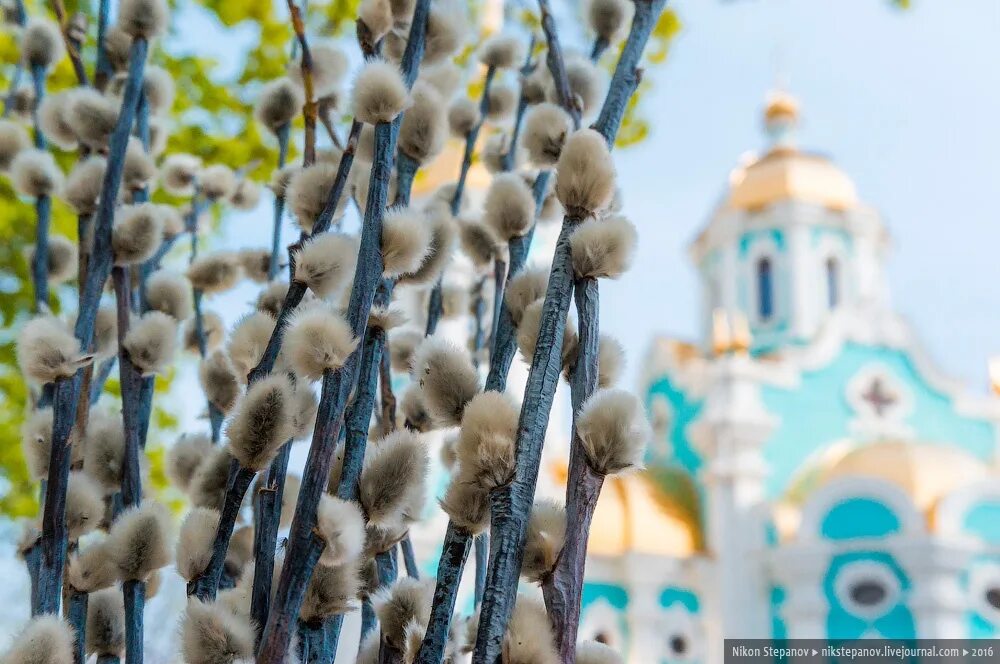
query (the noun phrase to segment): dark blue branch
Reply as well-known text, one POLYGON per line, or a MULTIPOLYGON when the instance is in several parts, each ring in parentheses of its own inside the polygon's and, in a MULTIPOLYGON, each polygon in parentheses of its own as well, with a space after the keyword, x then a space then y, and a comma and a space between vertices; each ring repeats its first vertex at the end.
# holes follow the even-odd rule
POLYGON ((206 570, 198 577, 188 583, 188 596, 194 595, 203 601, 214 601, 218 590, 229 545, 244 497, 254 476, 254 471, 242 467, 233 459, 229 481, 212 550, 212 556, 206 570))
MULTIPOLYGON (((274 207, 271 252, 268 270, 268 279, 273 279, 277 276, 281 251, 281 228, 285 199, 284 194, 275 196, 274 207)), ((284 167, 287 157, 288 145, 290 130, 290 124, 286 123, 277 128, 276 133, 279 146, 279 153, 277 166, 279 170, 284 167)))
POLYGON ((86 624, 89 595, 71 588, 67 594, 66 620, 74 632, 74 664, 85 664, 86 660, 85 646, 86 634, 86 624))
POLYGON ((438 567, 437 578, 430 617, 423 641, 414 664, 438 664, 442 662, 455 609, 457 595, 465 564, 472 545, 473 537, 469 532, 449 522, 445 535, 438 567))
POLYGON ((122 583, 122 590, 124 599, 125 619, 125 664, 143 664, 143 623, 145 600, 145 581, 127 580, 122 583))
POLYGON ((274 566, 274 557, 280 525, 280 516, 291 446, 290 440, 280 450, 270 466, 264 479, 264 486, 257 489, 256 519, 254 534, 254 579, 251 598, 251 618, 255 625, 265 625, 270 608, 271 590, 274 566))

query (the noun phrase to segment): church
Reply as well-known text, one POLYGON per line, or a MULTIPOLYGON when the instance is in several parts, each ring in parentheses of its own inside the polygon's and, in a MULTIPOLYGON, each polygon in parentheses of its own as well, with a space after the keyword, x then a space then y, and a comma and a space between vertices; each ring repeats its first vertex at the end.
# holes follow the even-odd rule
MULTIPOLYGON (((995 470, 1000 399, 967 391, 932 364, 905 321, 891 309, 884 272, 890 239, 878 213, 860 198, 851 179, 825 156, 800 149, 795 142, 799 103, 787 93, 773 93, 763 112, 768 145, 761 156, 734 169, 723 197, 689 247, 702 287, 703 338, 697 342, 655 337, 645 359, 641 388, 655 432, 644 472, 606 482, 590 535, 581 638, 598 638, 622 650, 630 663, 721 662, 723 638, 974 638, 1000 635, 1000 484, 995 470)), ((554 483, 564 480, 565 464, 549 462, 554 483)))

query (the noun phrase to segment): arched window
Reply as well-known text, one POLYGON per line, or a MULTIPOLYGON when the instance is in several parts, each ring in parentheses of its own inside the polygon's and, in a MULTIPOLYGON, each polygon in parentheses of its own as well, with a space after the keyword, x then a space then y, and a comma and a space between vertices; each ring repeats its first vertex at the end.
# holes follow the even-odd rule
POLYGON ((758 260, 756 267, 757 290, 758 302, 758 315, 761 321, 766 321, 770 319, 774 313, 773 270, 771 259, 765 257, 758 260))
POLYGON ((825 265, 826 280, 828 300, 828 305, 831 310, 840 304, 840 269, 839 262, 835 257, 831 257, 826 260, 825 265))

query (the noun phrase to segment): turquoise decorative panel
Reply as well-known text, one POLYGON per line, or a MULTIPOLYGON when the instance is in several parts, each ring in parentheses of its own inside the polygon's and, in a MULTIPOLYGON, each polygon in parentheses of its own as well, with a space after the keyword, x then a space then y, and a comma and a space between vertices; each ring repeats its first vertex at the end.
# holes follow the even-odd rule
POLYGON ((675 587, 668 587, 661 592, 659 600, 661 607, 668 608, 676 604, 683 607, 692 614, 700 612, 700 605, 698 597, 691 590, 675 587))
POLYGON ((905 421, 918 440, 958 446, 985 461, 990 459, 994 445, 994 432, 991 423, 986 420, 957 414, 951 397, 931 387, 917 371, 912 359, 904 352, 889 348, 848 343, 831 363, 821 369, 802 373, 800 385, 791 390, 766 385, 761 390, 765 407, 779 418, 779 426, 765 448, 765 455, 770 471, 767 481, 768 496, 778 496, 784 492, 795 472, 803 466, 811 455, 837 441, 851 437, 849 424, 856 414, 847 402, 846 389, 851 379, 865 367, 876 364, 887 369, 911 395, 913 404, 912 412, 905 421))
POLYGON ((896 514, 887 506, 877 501, 867 498, 850 498, 834 506, 827 514, 821 523, 821 534, 826 538, 834 540, 844 540, 848 539, 882 537, 898 532, 901 525, 896 514))
POLYGON ((962 525, 962 530, 976 536, 984 542, 994 545, 1000 544, 1000 503, 990 501, 976 504, 966 512, 962 525))
POLYGON ((823 590, 829 605, 827 620, 827 639, 853 639, 866 637, 896 639, 913 639, 916 633, 912 614, 907 604, 912 583, 892 555, 883 551, 869 550, 839 554, 833 557, 823 581, 823 590))
POLYGON ((653 400, 659 398, 665 399, 670 406, 671 417, 667 430, 665 441, 652 441, 647 448, 647 465, 663 465, 673 462, 679 464, 696 477, 702 463, 699 453, 694 449, 687 437, 687 427, 701 414, 702 400, 692 399, 684 392, 673 384, 669 376, 664 376, 651 384, 646 395, 646 406, 647 412, 651 411, 653 400))
POLYGON ((658 649, 662 653, 658 664, 695 664, 701 661, 705 650, 704 634, 700 627, 700 605, 699 598, 691 590, 678 587, 667 587, 660 593, 659 602, 663 610, 663 624, 657 628, 657 633, 662 639, 662 646, 658 649))

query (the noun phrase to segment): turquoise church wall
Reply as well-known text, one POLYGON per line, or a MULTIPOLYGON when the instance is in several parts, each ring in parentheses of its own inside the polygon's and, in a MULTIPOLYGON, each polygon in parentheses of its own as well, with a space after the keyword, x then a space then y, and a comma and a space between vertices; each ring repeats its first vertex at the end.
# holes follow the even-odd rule
POLYGON ((850 423, 856 414, 847 401, 846 386, 859 371, 872 365, 884 367, 910 393, 913 404, 911 412, 903 422, 914 430, 916 440, 958 446, 984 461, 990 460, 994 446, 994 430, 988 421, 958 415, 949 396, 932 388, 917 371, 911 358, 900 350, 847 343, 834 361, 819 370, 801 373, 801 384, 791 390, 766 385, 761 390, 765 407, 779 418, 779 427, 765 446, 765 455, 770 471, 767 481, 768 494, 773 497, 783 493, 796 472, 806 464, 810 456, 838 441, 851 438, 850 423))

